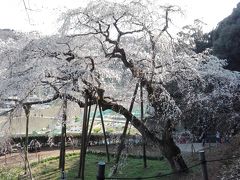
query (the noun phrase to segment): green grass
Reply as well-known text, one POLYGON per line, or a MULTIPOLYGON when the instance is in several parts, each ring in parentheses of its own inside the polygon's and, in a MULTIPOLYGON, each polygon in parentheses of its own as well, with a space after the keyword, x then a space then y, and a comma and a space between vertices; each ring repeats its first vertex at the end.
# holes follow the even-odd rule
MULTIPOLYGON (((148 168, 143 168, 143 159, 141 158, 126 157, 121 159, 121 162, 119 168, 119 173, 115 177, 141 177, 154 176, 159 174, 159 173, 163 174, 168 173, 171 171, 168 164, 165 160, 147 160, 148 168)), ((60 180, 60 172, 58 168, 59 158, 57 157, 51 157, 41 161, 40 163, 35 162, 31 163, 31 167, 33 175, 35 180, 60 180)), ((85 176, 85 180, 95 180, 97 172, 98 164, 99 161, 107 161, 106 155, 100 154, 88 153, 86 157, 85 176)), ((79 154, 77 153, 71 153, 66 155, 65 170, 66 168, 67 179, 70 180, 78 179, 76 177, 78 172, 79 154)), ((0 179, 9 180, 14 180, 18 179, 18 175, 23 174, 23 169, 19 167, 0 167, 0 179)), ((105 175, 107 178, 111 174, 111 170, 113 166, 113 162, 106 163, 105 175)), ((110 158, 113 161, 113 157, 110 158)))
MULTIPOLYGON (((170 169, 166 161, 152 160, 147 160, 148 167, 143 169, 143 160, 138 158, 124 158, 125 159, 121 164, 119 169, 119 173, 114 177, 139 177, 154 176, 160 173, 164 174, 165 173, 169 173, 170 169)), ((42 162, 38 164, 33 164, 32 169, 33 174, 35 179, 48 180, 48 179, 55 180, 59 179, 60 175, 60 171, 58 169, 58 158, 52 158, 42 162)), ((92 154, 87 154, 86 158, 85 177, 86 180, 95 180, 97 171, 97 165, 99 161, 106 161, 106 157, 102 155, 92 154)), ((67 179, 77 179, 79 157, 77 154, 73 154, 66 157, 66 166, 65 164, 66 169, 67 179)), ((110 173, 113 166, 112 162, 106 163, 106 167, 105 176, 108 177, 110 173)))
POLYGON ((3 180, 12 180, 17 179, 18 175, 22 172, 22 168, 18 167, 10 168, 11 167, 6 167, 2 166, 4 167, 0 167, 0 179, 3 180))

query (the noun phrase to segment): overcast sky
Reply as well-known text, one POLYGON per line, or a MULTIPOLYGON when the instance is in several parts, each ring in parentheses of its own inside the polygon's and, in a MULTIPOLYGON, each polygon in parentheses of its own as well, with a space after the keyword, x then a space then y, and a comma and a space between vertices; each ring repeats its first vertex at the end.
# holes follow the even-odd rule
MULTIPOLYGON (((8 28, 23 31, 39 31, 44 34, 52 34, 57 32, 57 24, 56 20, 60 14, 68 9, 75 8, 81 6, 85 6, 90 0, 1 0, 0 7, 0 29, 8 28), (26 13, 25 6, 29 9, 26 13)), ((157 2, 163 2, 163 4, 171 4, 180 5, 184 11, 185 15, 178 18, 175 22, 175 28, 179 28, 184 25, 192 23, 194 19, 199 19, 208 24, 205 28, 205 31, 208 31, 216 27, 217 23, 227 16, 231 14, 233 8, 235 8, 237 4, 240 0, 154 0, 157 2)))

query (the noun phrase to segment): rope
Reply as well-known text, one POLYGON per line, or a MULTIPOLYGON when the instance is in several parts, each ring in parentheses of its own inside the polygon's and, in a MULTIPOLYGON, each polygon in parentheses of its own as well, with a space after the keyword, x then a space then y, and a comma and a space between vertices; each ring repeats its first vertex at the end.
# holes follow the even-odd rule
MULTIPOLYGON (((113 179, 111 180, 117 179, 115 180, 119 179, 123 179, 121 180, 128 179, 135 179, 139 180, 146 179, 150 179, 162 177, 169 176, 174 174, 178 174, 180 172, 181 172, 181 171, 177 171, 178 172, 174 172, 160 175, 153 176, 141 177, 108 177, 104 179, 113 179)), ((196 164, 191 166, 183 170, 182 171, 182 172, 183 172, 190 169, 198 166, 202 164, 203 163, 198 163, 196 164)))

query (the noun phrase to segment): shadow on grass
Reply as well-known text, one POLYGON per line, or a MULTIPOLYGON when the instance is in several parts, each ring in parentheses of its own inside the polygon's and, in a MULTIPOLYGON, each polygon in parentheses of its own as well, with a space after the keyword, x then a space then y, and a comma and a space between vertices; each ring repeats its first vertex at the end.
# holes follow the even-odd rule
MULTIPOLYGON (((147 160, 148 167, 143 169, 143 160, 138 158, 123 156, 120 162, 118 174, 114 177, 124 178, 128 177, 135 178, 151 176, 155 176, 160 173, 162 174, 169 173, 170 169, 167 162, 164 160, 147 160)), ((58 167, 58 158, 54 158, 48 161, 47 160, 34 166, 33 171, 35 179, 48 180, 48 179, 55 180, 59 180, 61 176, 60 170, 55 167, 58 167)), ((94 154, 90 153, 86 155, 85 168, 85 172, 84 170, 86 180, 92 180, 96 179, 97 172, 98 166, 98 162, 101 161, 107 162, 107 157, 103 154, 94 154)), ((65 170, 66 178, 70 180, 79 179, 81 178, 77 178, 79 166, 79 155, 70 155, 66 157, 65 170)), ((106 163, 105 176, 108 177, 110 173, 113 166, 113 158, 111 155, 111 163, 106 163)))
MULTIPOLYGON (((119 168, 118 174, 117 175, 111 177, 125 178, 127 177, 136 178, 150 176, 155 176, 159 174, 169 173, 171 171, 169 166, 167 162, 164 160, 148 160, 148 167, 146 168, 143 167, 143 161, 142 159, 130 157, 131 158, 126 158, 122 159, 120 163, 119 168)), ((107 159, 105 155, 101 154, 89 154, 86 156, 85 175, 85 179, 90 180, 95 179, 97 174, 98 164, 99 161, 102 161, 107 162, 107 159)), ((76 178, 78 173, 79 163, 79 158, 77 162, 76 160, 68 170, 67 175, 68 180, 69 179, 79 179, 81 178, 76 178)), ((111 175, 111 170, 114 164, 113 161, 113 157, 111 157, 111 161, 108 163, 106 163, 105 173, 105 177, 109 177, 110 173, 111 175)))
MULTIPOLYGON (((98 163, 100 161, 106 161, 106 156, 102 155, 87 154, 85 164, 85 169, 84 173, 85 175, 85 179, 89 180, 91 179, 95 179, 97 173, 98 163)), ((81 178, 77 178, 78 173, 79 169, 79 155, 76 161, 76 158, 75 161, 68 169, 67 174, 67 178, 70 179, 79 179, 81 178)), ((106 167, 106 173, 108 173, 109 165, 107 162, 106 167)))

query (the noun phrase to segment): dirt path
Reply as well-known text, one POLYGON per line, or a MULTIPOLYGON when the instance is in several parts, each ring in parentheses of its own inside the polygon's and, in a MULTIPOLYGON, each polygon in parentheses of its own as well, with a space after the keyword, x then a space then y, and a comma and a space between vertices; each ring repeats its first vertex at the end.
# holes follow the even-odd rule
MULTIPOLYGON (((5 156, 0 156, 0 166, 20 166, 24 165, 23 156, 23 154, 21 153, 11 153, 13 154, 8 154, 5 156)), ((58 149, 52 149, 54 150, 48 149, 46 149, 36 153, 29 153, 28 156, 30 162, 36 162, 50 157, 54 157, 59 156, 59 152, 60 153, 58 149)), ((68 148, 67 153, 78 152, 80 151, 78 150, 73 150, 69 149, 68 148)))

